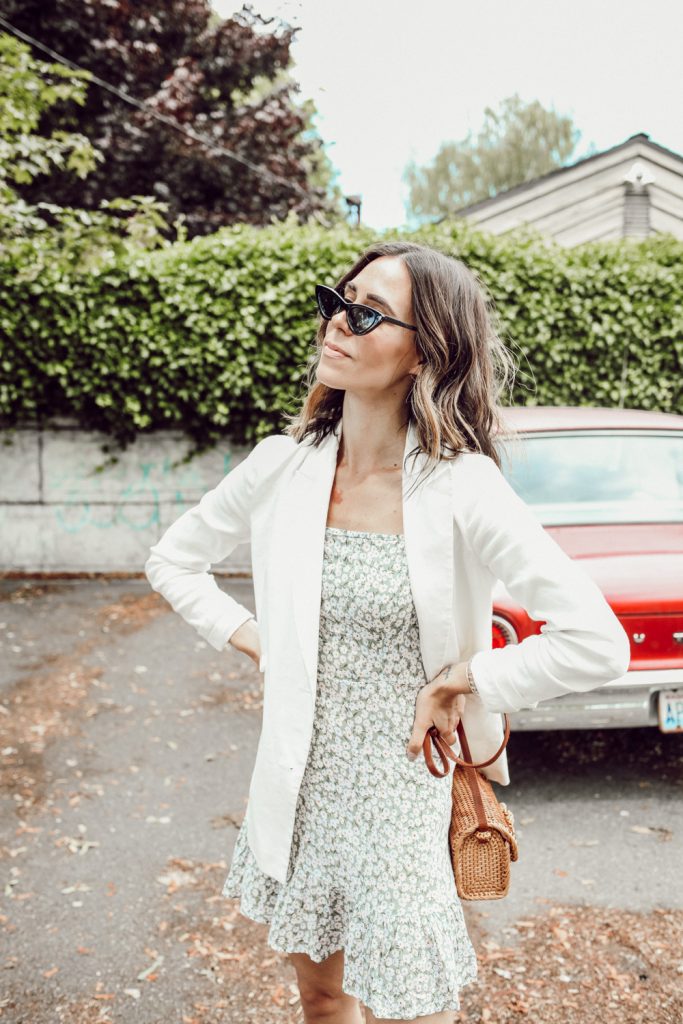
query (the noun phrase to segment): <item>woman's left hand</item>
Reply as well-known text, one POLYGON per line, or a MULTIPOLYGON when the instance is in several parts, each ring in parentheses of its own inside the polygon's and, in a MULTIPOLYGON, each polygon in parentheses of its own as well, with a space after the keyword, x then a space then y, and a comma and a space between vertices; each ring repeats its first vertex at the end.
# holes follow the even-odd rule
POLYGON ((422 749, 426 734, 433 724, 442 738, 449 746, 455 742, 457 726, 465 706, 465 692, 470 692, 464 674, 457 672, 462 667, 458 665, 455 669, 450 665, 418 691, 413 729, 407 749, 407 755, 410 760, 414 760, 422 749))

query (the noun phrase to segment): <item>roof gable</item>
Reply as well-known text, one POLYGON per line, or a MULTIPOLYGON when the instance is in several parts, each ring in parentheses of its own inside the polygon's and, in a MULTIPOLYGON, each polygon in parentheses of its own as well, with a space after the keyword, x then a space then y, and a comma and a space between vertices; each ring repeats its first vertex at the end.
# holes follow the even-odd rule
POLYGON ((629 236, 642 237, 667 231, 683 239, 683 156, 652 141, 646 133, 637 133, 618 145, 542 175, 483 200, 457 209, 454 215, 497 235, 522 226, 528 226, 564 245, 573 245, 588 241, 629 236))

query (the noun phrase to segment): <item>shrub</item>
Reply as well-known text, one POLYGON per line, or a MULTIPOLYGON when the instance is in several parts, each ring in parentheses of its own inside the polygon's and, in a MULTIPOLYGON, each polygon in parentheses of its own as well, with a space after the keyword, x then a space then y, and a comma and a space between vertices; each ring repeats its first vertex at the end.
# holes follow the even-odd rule
MULTIPOLYGON (((291 220, 265 228, 238 226, 152 251, 120 258, 86 273, 56 261, 36 275, 23 275, 16 253, 0 255, 0 413, 6 426, 35 421, 46 424, 56 417, 75 418, 81 427, 102 430, 124 446, 140 432, 167 427, 183 430, 199 449, 227 436, 239 444, 252 444, 283 427, 282 412, 293 412, 303 397, 302 373, 315 335, 314 284, 335 280, 377 233, 348 226, 298 225, 291 220)), ((681 372, 683 361, 683 244, 667 234, 639 242, 627 240, 562 249, 525 230, 506 236, 485 235, 456 220, 401 234, 458 256, 480 274, 493 298, 520 372, 512 399, 515 404, 600 404, 682 412, 681 372)))

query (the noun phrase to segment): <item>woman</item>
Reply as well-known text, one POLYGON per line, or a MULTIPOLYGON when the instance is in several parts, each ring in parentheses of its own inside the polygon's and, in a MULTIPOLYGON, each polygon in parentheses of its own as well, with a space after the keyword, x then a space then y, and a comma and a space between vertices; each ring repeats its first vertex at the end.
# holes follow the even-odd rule
MULTIPOLYGON (((308 396, 284 433, 267 437, 155 545, 145 568, 151 585, 218 650, 229 644, 251 658, 265 674, 263 721, 244 819, 222 894, 241 898, 241 913, 269 925, 270 947, 288 953, 296 972, 306 1021, 354 1024, 383 1020, 449 1023, 459 1005, 459 990, 476 977, 476 960, 455 888, 448 845, 451 776, 433 777, 420 752, 432 724, 451 745, 461 716, 475 760, 487 759, 500 745, 503 713, 573 690, 590 689, 622 675, 629 666, 628 638, 596 585, 558 546, 504 479, 492 437, 499 428, 497 398, 512 369, 483 288, 465 264, 428 248, 402 242, 373 245, 335 285, 316 288, 321 320, 307 375, 308 396), (491 650, 491 595, 498 578, 537 620, 546 620, 542 633, 505 648, 491 650), (209 566, 250 539, 257 617, 217 587, 209 566)), ((505 752, 484 771, 490 779, 509 784, 505 752)))

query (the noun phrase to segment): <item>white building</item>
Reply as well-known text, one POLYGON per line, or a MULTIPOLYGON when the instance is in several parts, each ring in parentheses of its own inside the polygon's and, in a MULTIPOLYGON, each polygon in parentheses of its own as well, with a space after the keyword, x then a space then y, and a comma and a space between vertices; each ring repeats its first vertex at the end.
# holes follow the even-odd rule
POLYGON ((628 237, 643 238, 653 234, 668 232, 683 240, 683 156, 651 141, 646 133, 637 133, 618 145, 499 193, 495 196, 458 209, 455 214, 488 232, 499 234, 526 224, 566 247, 590 241, 628 237))

